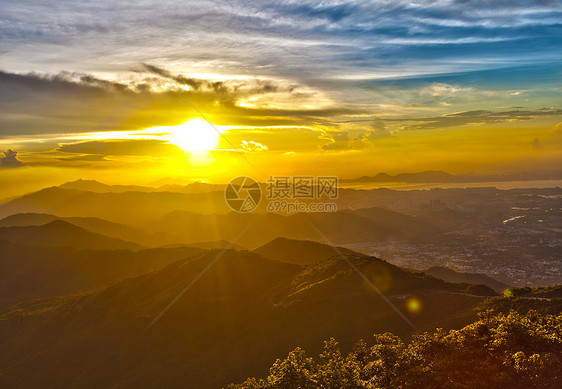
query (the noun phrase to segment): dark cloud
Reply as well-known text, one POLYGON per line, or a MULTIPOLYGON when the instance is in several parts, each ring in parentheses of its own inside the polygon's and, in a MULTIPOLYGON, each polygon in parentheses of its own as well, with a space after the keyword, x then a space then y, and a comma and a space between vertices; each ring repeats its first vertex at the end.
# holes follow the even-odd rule
POLYGON ((166 156, 181 153, 180 149, 176 146, 161 140, 137 139, 133 140, 116 140, 88 141, 64 144, 55 150, 64 153, 70 153, 81 154, 78 158, 84 160, 84 154, 89 155, 114 156, 166 156))
POLYGON ((364 149, 372 147, 371 139, 369 137, 369 133, 359 133, 352 138, 347 130, 333 137, 331 143, 326 144, 321 147, 324 150, 357 150, 364 149))
POLYGON ((0 157, 0 167, 5 168, 16 168, 21 166, 24 164, 19 160, 17 158, 17 152, 14 151, 10 149, 7 149, 9 150, 2 152, 4 153, 4 157, 0 157))
POLYGON ((112 82, 99 79, 91 75, 75 73, 61 73, 56 75, 22 74, 13 74, 0 71, 0 137, 12 135, 92 132, 111 130, 135 130, 141 128, 179 124, 188 119, 199 115, 190 104, 185 101, 184 96, 200 111, 211 117, 219 117, 227 125, 296 125, 317 124, 337 115, 352 114, 353 110, 337 107, 331 107, 315 109, 301 108, 299 102, 316 103, 317 96, 315 91, 297 84, 274 82, 259 79, 215 81, 202 80, 176 75, 157 67, 146 65, 153 72, 142 74, 139 79, 129 83, 112 82), (251 107, 241 105, 239 101, 254 96, 269 96, 273 104, 269 103, 251 107), (298 102, 289 108, 275 107, 274 103, 280 95, 289 101, 298 102), (193 87, 180 95, 170 82, 193 87))
POLYGON ((398 122, 402 122, 402 129, 409 130, 418 130, 443 128, 468 125, 475 125, 499 123, 511 121, 519 121, 530 120, 539 117, 558 116, 562 115, 562 109, 548 108, 542 108, 534 111, 528 110, 524 110, 502 111, 498 112, 486 110, 478 110, 461 112, 457 113, 431 117, 411 118, 398 118, 386 119, 387 121, 398 122))
POLYGON ((391 132, 386 129, 386 126, 383 120, 376 118, 373 123, 373 131, 370 132, 367 138, 367 139, 371 141, 379 139, 387 138, 391 136, 392 136, 391 132))
POLYGON ((191 87, 196 90, 201 88, 202 86, 206 86, 210 84, 208 81, 185 77, 180 75, 175 75, 171 73, 165 69, 149 64, 142 64, 144 69, 155 74, 159 76, 176 82, 181 85, 187 85, 191 87))
POLYGON ((94 162, 105 161, 105 156, 103 155, 86 154, 82 155, 77 155, 69 157, 65 157, 55 158, 56 160, 63 161, 83 161, 94 162))
POLYGON ((271 82, 263 80, 254 80, 250 82, 222 81, 213 81, 193 78, 181 75, 173 74, 165 69, 151 64, 142 64, 143 68, 150 72, 163 78, 171 81, 179 85, 186 85, 190 87, 194 90, 212 92, 216 95, 222 95, 229 94, 236 95, 240 97, 251 95, 276 92, 281 91, 290 91, 295 89, 299 86, 294 84, 285 85, 282 87, 271 82))
POLYGON ((327 150, 334 150, 349 149, 352 142, 347 131, 343 132, 334 134, 331 143, 322 146, 322 149, 327 150))

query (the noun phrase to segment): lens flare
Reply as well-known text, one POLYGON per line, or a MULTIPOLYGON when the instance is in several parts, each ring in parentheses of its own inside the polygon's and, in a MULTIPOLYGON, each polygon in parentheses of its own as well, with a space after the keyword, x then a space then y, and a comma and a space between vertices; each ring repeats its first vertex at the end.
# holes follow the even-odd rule
POLYGON ((408 296, 405 301, 407 310, 412 314, 416 314, 421 313, 422 309, 423 309, 423 305, 422 300, 415 296, 408 296))

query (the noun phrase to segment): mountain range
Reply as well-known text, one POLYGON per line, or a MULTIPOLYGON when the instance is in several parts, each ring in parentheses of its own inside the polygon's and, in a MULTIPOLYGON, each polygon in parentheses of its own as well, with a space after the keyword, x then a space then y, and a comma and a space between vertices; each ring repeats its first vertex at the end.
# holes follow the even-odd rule
POLYGON ((40 246, 46 246, 50 247, 63 246, 85 249, 116 250, 122 249, 135 250, 141 250, 143 247, 137 244, 91 232, 75 225, 61 220, 54 220, 43 225, 37 226, 33 225, 29 226, 0 227, 0 239, 14 243, 28 244, 40 246))
POLYGON ((174 181, 163 180, 153 183, 153 186, 125 185, 107 185, 94 180, 84 180, 80 179, 75 181, 65 183, 59 186, 60 188, 67 189, 73 189, 92 192, 103 193, 120 193, 133 191, 142 192, 174 192, 190 194, 191 193, 203 193, 223 190, 224 185, 212 184, 208 184, 199 182, 195 182, 186 184, 170 183, 174 181))
MULTIPOLYGON (((215 249, 196 253, 170 263, 162 268, 119 281, 104 287, 60 297, 20 302, 0 315, 0 345, 2 349, 0 383, 5 386, 36 387, 135 387, 190 386, 206 388, 222 386, 250 375, 265 373, 270 360, 280 357, 298 345, 319 351, 325 338, 336 335, 346 347, 376 331, 393 331, 404 336, 437 325, 447 328, 465 324, 474 319, 473 308, 494 292, 484 287, 478 296, 465 284, 451 284, 420 273, 409 272, 373 257, 347 253, 348 260, 371 281, 367 283, 346 262, 337 256, 325 259, 326 248, 312 242, 306 252, 320 260, 315 265, 305 266, 268 259, 253 252, 215 249), (419 312, 408 313, 407 299, 414 296, 425 308, 419 312), (372 285, 387 297, 404 318, 376 292, 372 285)), ((293 250, 289 248, 283 256, 289 259, 293 250)), ((108 254, 100 251, 99 259, 108 254)))
POLYGON ((375 210, 371 209, 366 216, 361 216, 361 210, 353 212, 347 211, 328 213, 311 213, 307 214, 299 213, 286 216, 272 213, 259 214, 243 214, 232 212, 227 214, 205 215, 183 211, 174 211, 143 226, 147 230, 163 233, 180 237, 184 240, 218 240, 223 239, 231 241, 242 231, 247 227, 248 231, 240 238, 240 244, 252 248, 260 246, 277 237, 284 237, 292 239, 324 241, 323 237, 317 231, 315 226, 321 226, 323 234, 332 242, 338 244, 382 240, 403 239, 415 237, 419 239, 437 233, 438 229, 428 224, 420 229, 416 219, 390 211, 379 210, 383 216, 377 218, 375 210))
POLYGON ((189 184, 185 194, 180 184, 166 187, 175 191, 145 190, 141 187, 111 186, 88 181, 78 181, 32 193, 0 205, 0 352, 0 388, 116 387, 123 388, 189 387, 216 388, 254 376, 266 376, 272 362, 299 346, 314 354, 321 352, 325 340, 335 337, 345 353, 360 339, 391 331, 404 340, 427 331, 457 329, 476 321, 476 310, 533 309, 547 313, 560 312, 560 288, 512 289, 486 275, 433 267, 424 272, 405 269, 374 256, 352 251, 351 247, 372 248, 364 252, 374 252, 385 245, 410 258, 430 260, 433 252, 443 256, 437 260, 448 265, 456 260, 456 248, 466 245, 466 262, 484 258, 497 275, 491 254, 502 251, 483 239, 515 236, 506 267, 511 272, 521 271, 510 254, 520 252, 525 260, 535 246, 543 253, 556 252, 556 214, 549 214, 560 194, 559 189, 499 191, 493 188, 420 191, 343 190, 338 201, 339 212, 295 214, 268 213, 261 209, 249 214, 232 213, 224 203, 223 192, 205 184, 189 184), (525 241, 525 222, 511 227, 502 221, 527 209, 526 223, 540 217, 530 239, 525 241), (434 251, 436 245, 444 248, 443 252, 434 251), (427 208, 429 200, 438 206, 427 208))
POLYGON ((69 223, 95 233, 137 244, 142 246, 151 247, 156 247, 166 245, 176 244, 179 240, 163 233, 149 233, 139 228, 132 227, 125 224, 112 222, 95 217, 62 217, 50 214, 38 213, 18 213, 0 220, 0 227, 33 226, 40 226, 51 222, 57 220, 69 223))
POLYGON ((187 244, 204 241, 232 240, 251 223, 250 231, 241 239, 240 244, 252 248, 260 246, 277 237, 323 241, 311 224, 321 226, 326 236, 336 244, 389 239, 422 238, 439 231, 436 226, 400 213, 378 207, 374 207, 330 213, 293 214, 289 215, 270 213, 241 214, 233 212, 225 205, 223 192, 188 194, 165 192, 142 192, 98 193, 53 187, 18 198, 0 206, 0 216, 4 216, 3 225, 37 224, 56 219, 69 222, 96 232, 103 232, 112 237, 151 247, 174 244, 187 244))
POLYGON ((67 217, 97 217, 114 222, 134 225, 143 222, 159 217, 176 210, 180 210, 204 213, 231 212, 224 200, 223 191, 217 192, 187 194, 171 192, 142 192, 136 191, 100 193, 74 189, 66 189, 58 187, 52 187, 25 195, 0 205, 0 217, 4 217, 19 213, 44 213, 67 217))
POLYGON ((372 176, 362 176, 357 178, 345 179, 340 179, 340 182, 345 183, 389 182, 418 183, 461 183, 515 181, 542 180, 559 180, 562 176, 560 171, 553 171, 538 173, 523 173, 496 175, 476 175, 464 174, 455 175, 442 171, 429 170, 427 171, 412 173, 402 173, 394 175, 390 175, 382 172, 372 176))
POLYGON ((44 247, 22 244, 16 244, 0 240, 0 311, 22 301, 54 297, 71 294, 103 287, 126 278, 144 274, 201 251, 201 249, 194 247, 185 247, 161 249, 149 249, 137 251, 121 250, 104 250, 99 247, 94 250, 86 250, 67 247, 44 247))

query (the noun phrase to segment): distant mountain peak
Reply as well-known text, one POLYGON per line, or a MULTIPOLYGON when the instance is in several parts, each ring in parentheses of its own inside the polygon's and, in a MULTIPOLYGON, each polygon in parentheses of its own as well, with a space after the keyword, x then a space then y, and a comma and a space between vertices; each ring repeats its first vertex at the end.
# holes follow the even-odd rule
POLYGON ((60 246, 72 247, 80 249, 102 249, 113 250, 122 249, 135 250, 142 249, 143 246, 120 239, 109 237, 99 233, 95 233, 66 221, 56 219, 40 225, 5 227, 0 227, 0 238, 14 243, 53 247, 60 246))
POLYGON ((464 176, 456 176, 441 170, 428 170, 423 172, 411 173, 402 173, 394 175, 390 175, 384 172, 380 172, 373 176, 362 176, 358 178, 350 179, 342 179, 341 182, 410 182, 414 183, 427 182, 447 182, 464 176))
POLYGON ((80 227, 76 226, 72 224, 59 219, 57 219, 47 223, 42 227, 50 227, 48 228, 57 227, 66 228, 86 231, 86 230, 80 227))
POLYGON ((266 258, 283 262, 304 265, 314 264, 331 257, 338 256, 340 252, 346 254, 357 254, 349 250, 341 247, 335 248, 326 244, 310 240, 300 240, 283 237, 278 237, 253 251, 266 258))
POLYGON ((78 179, 78 180, 66 182, 58 186, 61 188, 66 188, 86 190, 89 188, 107 188, 110 186, 95 180, 90 180, 78 179))
POLYGON ((76 180, 67 182, 64 184, 81 183, 93 183, 105 185, 100 182, 96 180, 92 180, 84 179, 81 178, 76 180))

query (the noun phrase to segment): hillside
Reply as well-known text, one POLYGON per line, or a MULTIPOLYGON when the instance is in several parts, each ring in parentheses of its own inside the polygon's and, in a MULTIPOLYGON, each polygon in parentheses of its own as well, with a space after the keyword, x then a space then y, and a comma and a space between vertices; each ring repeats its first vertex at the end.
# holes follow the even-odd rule
POLYGON ((92 192, 103 193, 113 192, 118 193, 131 191, 144 192, 151 192, 156 190, 150 187, 146 187, 135 185, 110 185, 104 184, 94 180, 86 180, 80 179, 75 181, 65 183, 59 186, 60 188, 65 189, 73 189, 92 192))
MULTIPOLYGON (((321 349, 322 340, 332 336, 342 339, 342 345, 348 350, 356 340, 373 332, 393 330, 406 337, 414 329, 343 261, 331 258, 309 268, 270 260, 246 251, 227 251, 215 262, 220 250, 211 250, 190 258, 177 261, 161 269, 119 282, 101 290, 64 299, 19 304, 4 314, 0 321, 0 333, 10 335, 1 337, 0 382, 7 386, 32 387, 39 385, 43 387, 79 386, 83 388, 116 387, 157 387, 186 386, 213 388, 242 380, 247 376, 267 373, 269 361, 283 356, 299 344, 313 351, 321 349), (149 324, 180 294, 180 298, 148 329, 149 324), (200 278, 196 278, 212 261, 214 264, 200 278), (25 374, 32 369, 38 374, 25 374), (106 353, 111 344, 112 353, 106 353)), ((473 308, 484 299, 466 294, 467 285, 447 283, 419 273, 408 272, 372 257, 350 256, 350 260, 384 292, 393 304, 409 318, 418 331, 439 326, 451 328, 469 323, 474 317, 473 308), (408 299, 414 295, 425 307, 420 312, 408 313, 408 299)))
POLYGON ((279 237, 304 240, 321 240, 316 231, 310 225, 310 221, 323 231, 329 239, 338 244, 381 240, 426 239, 440 230, 413 217, 389 210, 375 207, 359 208, 353 211, 345 210, 349 203, 372 203, 383 199, 378 191, 364 191, 342 190, 338 203, 342 203, 341 212, 297 214, 288 215, 267 213, 261 208, 251 215, 232 213, 224 201, 224 194, 222 190, 192 193, 128 191, 124 192, 95 192, 57 187, 52 187, 20 197, 0 206, 0 218, 20 213, 39 213, 56 215, 60 217, 93 217, 141 228, 151 233, 165 233, 170 241, 163 243, 191 243, 201 241, 231 240, 252 221, 256 223, 240 243, 253 249, 279 237))
MULTIPOLYGON (((314 264, 328 258, 339 255, 332 246, 312 241, 305 241, 283 238, 276 238, 270 242, 254 250, 254 252, 266 258, 277 261, 302 265, 307 265, 314 264)), ((337 248, 344 254, 357 254, 352 251, 344 248, 337 248)))
POLYGON ((65 189, 58 187, 52 187, 22 196, 7 203, 0 205, 0 217, 4 217, 18 213, 42 213, 53 214, 65 217, 96 217, 115 222, 133 225, 163 216, 175 210, 183 210, 203 213, 222 212, 229 212, 230 210, 224 201, 223 191, 217 192, 188 194, 169 192, 149 192, 129 191, 118 193, 111 192, 105 193, 98 193, 74 189, 65 189))
POLYGON ((182 258, 188 257, 200 252, 198 248, 151 249, 134 252, 123 250, 79 250, 68 247, 43 247, 23 245, 0 241, 0 307, 1 311, 19 302, 27 300, 59 296, 97 288, 158 269, 182 258))
POLYGON ((370 219, 382 226, 389 231, 393 231, 397 234, 401 234, 410 237, 415 237, 426 236, 431 233, 435 233, 441 231, 435 225, 428 223, 423 219, 390 210, 385 208, 377 207, 371 207, 367 208, 361 208, 354 210, 349 210, 343 211, 370 219))
POLYGON ((102 219, 94 217, 61 217, 49 214, 35 213, 21 213, 8 216, 0 221, 0 227, 29 226, 33 225, 37 226, 46 224, 55 220, 60 220, 80 227, 92 232, 138 244, 143 246, 152 247, 156 247, 176 243, 180 240, 163 233, 149 233, 139 228, 135 228, 124 224, 112 222, 102 219))
POLYGON ((80 249, 121 250, 141 250, 143 247, 137 244, 114 238, 110 238, 100 234, 93 233, 75 225, 59 220, 55 220, 44 225, 38 226, 28 226, 6 227, 0 228, 0 240, 8 241, 13 243, 28 244, 51 247, 64 246, 80 249))
POLYGON ((244 246, 237 244, 224 240, 220 240, 218 241, 214 241, 194 242, 186 245, 189 247, 195 247, 208 250, 209 249, 225 248, 229 248, 235 250, 247 250, 244 246))
POLYGON ((476 284, 483 284, 497 292, 501 293, 510 287, 508 285, 484 274, 459 272, 445 267, 433 267, 423 271, 425 273, 434 277, 442 279, 449 282, 460 282, 476 284))
POLYGON ((92 192, 103 193, 143 192, 173 192, 189 194, 200 193, 207 193, 215 191, 222 191, 225 185, 216 185, 198 182, 186 183, 179 184, 165 179, 154 182, 150 186, 128 185, 109 185, 93 180, 86 180, 80 179, 75 181, 67 182, 58 186, 63 189, 73 189, 92 192))
POLYGON ((505 388, 525 389, 558 387, 562 379, 562 372, 559 367, 562 362, 562 315, 542 315, 532 312, 521 314, 513 313, 495 315, 483 314, 479 320, 459 330, 430 332, 406 342, 391 333, 376 334, 370 339, 358 342, 352 351, 345 355, 334 338, 326 339, 320 358, 313 358, 301 348, 293 349, 285 359, 276 361, 271 368, 267 377, 261 379, 251 378, 240 384, 229 385, 229 389, 270 389, 299 388, 306 389, 329 388, 478 388, 488 389, 505 388))
MULTIPOLYGON (((225 240, 232 241, 248 226, 247 232, 240 238, 239 244, 251 248, 256 248, 265 244, 276 238, 281 237, 297 240, 311 240, 325 243, 323 238, 314 227, 321 229, 323 234, 335 244, 339 244, 383 240, 403 239, 410 236, 410 218, 405 218, 401 226, 389 223, 384 219, 373 219, 349 212, 297 214, 286 216, 272 213, 258 214, 242 214, 233 212, 225 214, 207 215, 183 211, 175 211, 146 223, 142 228, 154 232, 159 232, 181 237, 187 242, 211 240, 225 240)), ((426 236, 427 231, 420 234, 426 236)))

